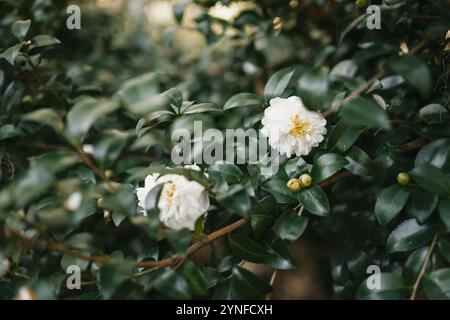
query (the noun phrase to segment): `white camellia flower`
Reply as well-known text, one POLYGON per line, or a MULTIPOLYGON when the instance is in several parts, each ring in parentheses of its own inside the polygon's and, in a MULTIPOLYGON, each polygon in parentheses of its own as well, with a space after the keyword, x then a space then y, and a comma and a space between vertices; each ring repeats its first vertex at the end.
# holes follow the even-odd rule
MULTIPOLYGON (((160 221, 166 226, 171 229, 178 230, 186 227, 190 230, 194 230, 196 220, 205 213, 209 206, 209 199, 205 188, 199 183, 195 181, 191 181, 182 175, 170 174, 161 176, 156 173, 146 177, 144 187, 136 189, 139 207, 145 209, 145 201, 148 194, 156 185, 163 184, 160 197, 158 204, 160 221)), ((185 166, 186 168, 200 171, 199 167, 195 165, 185 166)))
POLYGON ((295 95, 288 98, 274 98, 270 100, 270 105, 264 112, 262 133, 269 138, 269 144, 281 154, 285 154, 289 158, 293 153, 297 156, 308 155, 313 147, 317 147, 323 140, 327 130, 325 126, 326 122, 325 118, 318 112, 309 111, 303 104, 301 99, 295 95))

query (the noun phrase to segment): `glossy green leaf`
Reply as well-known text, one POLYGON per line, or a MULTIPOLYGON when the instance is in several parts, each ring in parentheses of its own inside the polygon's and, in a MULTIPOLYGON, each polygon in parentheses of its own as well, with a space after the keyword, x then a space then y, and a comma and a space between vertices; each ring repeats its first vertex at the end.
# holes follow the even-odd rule
POLYGON ((255 275, 248 271, 239 267, 234 268, 230 277, 216 289, 213 298, 220 300, 252 299, 261 299, 263 296, 265 294, 271 290, 270 286, 263 281, 255 275))
POLYGON ((440 218, 447 230, 450 230, 450 198, 441 198, 439 202, 439 214, 440 218))
POLYGON ((400 224, 392 231, 387 240, 387 251, 390 253, 397 252, 401 252, 413 250, 419 247, 424 245, 430 241, 433 235, 433 230, 430 226, 426 225, 419 225, 416 219, 410 219, 405 221, 400 224))
POLYGON ((94 123, 101 117, 116 110, 119 106, 118 101, 112 100, 100 100, 91 98, 87 98, 76 103, 69 112, 67 116, 67 130, 70 135, 75 138, 82 140, 94 123))
POLYGON ((436 300, 450 300, 450 268, 446 268, 437 270, 426 276, 423 281, 423 285, 424 291, 426 295, 429 299, 436 300))
POLYGON ((415 167, 410 173, 413 179, 422 187, 429 192, 432 193, 441 195, 446 196, 450 195, 450 176, 431 164, 425 163, 415 167))
POLYGON ((326 179, 330 177, 344 167, 350 162, 341 155, 332 153, 328 153, 321 156, 314 161, 312 172, 313 181, 317 184, 326 179))
POLYGON ((23 39, 27 33, 29 29, 31 24, 31 20, 18 20, 20 21, 16 21, 12 26, 12 31, 15 36, 19 39, 23 39))
POLYGON ((348 150, 355 142, 358 138, 360 133, 360 128, 349 124, 342 120, 340 120, 331 130, 329 138, 327 142, 327 147, 329 151, 334 152, 344 152, 348 150))
POLYGON ((433 80, 428 67, 421 59, 416 56, 412 55, 404 55, 389 59, 387 63, 388 68, 394 72, 403 76, 407 83, 418 91, 419 93, 424 99, 429 97, 432 91, 433 85, 433 80))
POLYGON ((223 108, 224 111, 227 110, 240 107, 247 107, 260 106, 264 103, 264 99, 259 96, 255 94, 249 93, 240 93, 231 97, 225 104, 223 108))
POLYGON ((23 117, 24 120, 31 121, 47 125, 53 128, 58 132, 59 131, 63 128, 63 124, 62 123, 61 118, 56 112, 51 109, 45 108, 44 108, 25 114, 23 117))
POLYGON ((308 223, 308 219, 304 217, 291 213, 287 213, 280 216, 275 225, 275 232, 278 237, 285 240, 292 242, 298 239, 302 235, 306 228, 308 223))
POLYGON ((409 196, 409 190, 406 188, 398 184, 395 184, 383 190, 379 195, 376 202, 375 207, 375 214, 378 220, 381 225, 386 225, 396 217, 404 207, 409 196))
POLYGON ((312 109, 321 109, 323 104, 324 97, 327 91, 328 91, 329 83, 328 75, 321 69, 317 68, 308 71, 303 74, 298 81, 298 89, 299 95, 302 99, 305 105, 312 109))
POLYGON ((369 289, 368 282, 370 282, 370 277, 374 277, 375 275, 370 276, 369 278, 362 282, 358 289, 357 294, 357 299, 372 300, 396 300, 403 299, 409 296, 411 289, 411 287, 406 284, 401 277, 393 273, 380 273, 380 289, 369 289))
POLYGON ((349 101, 348 104, 343 107, 341 112, 343 119, 349 123, 358 126, 366 126, 370 128, 390 129, 391 125, 388 117, 385 111, 377 104, 373 101, 365 98, 360 97, 356 97, 349 101))
POLYGON ((411 217, 415 217, 420 223, 424 223, 426 219, 430 216, 436 207, 438 203, 438 196, 427 192, 420 188, 411 188, 411 194, 410 199, 406 207, 406 211, 411 217))
POLYGON ((267 249, 262 246, 249 238, 242 235, 236 234, 232 234, 228 236, 229 244, 234 253, 243 259, 250 262, 257 263, 263 263, 267 261, 270 257, 267 251, 267 249))
POLYGON ((303 189, 297 193, 298 200, 304 207, 307 211, 315 215, 322 216, 326 216, 329 214, 330 210, 329 202, 326 194, 319 186, 313 186, 308 188, 303 189))
POLYGON ((287 87, 295 71, 289 68, 285 68, 273 74, 269 79, 264 89, 264 95, 267 100, 277 97, 281 96, 287 87))
POLYGON ((348 171, 356 175, 364 176, 369 175, 372 171, 374 166, 373 162, 368 155, 364 151, 354 145, 347 154, 345 158, 348 162, 348 163, 345 167, 348 171))

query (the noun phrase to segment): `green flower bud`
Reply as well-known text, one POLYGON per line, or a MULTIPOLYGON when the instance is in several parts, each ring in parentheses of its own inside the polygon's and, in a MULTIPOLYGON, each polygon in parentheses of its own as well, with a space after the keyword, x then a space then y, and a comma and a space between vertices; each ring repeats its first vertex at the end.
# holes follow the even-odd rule
POLYGON ((312 178, 310 174, 306 173, 304 174, 303 174, 299 177, 300 183, 302 187, 308 187, 312 185, 312 178))
POLYGON ((397 175, 397 182, 401 185, 405 186, 409 184, 410 180, 410 177, 407 173, 403 172, 402 172, 397 175))
POLYGON ((295 178, 288 180, 287 186, 289 189, 295 192, 300 190, 301 188, 300 180, 296 178, 295 178))

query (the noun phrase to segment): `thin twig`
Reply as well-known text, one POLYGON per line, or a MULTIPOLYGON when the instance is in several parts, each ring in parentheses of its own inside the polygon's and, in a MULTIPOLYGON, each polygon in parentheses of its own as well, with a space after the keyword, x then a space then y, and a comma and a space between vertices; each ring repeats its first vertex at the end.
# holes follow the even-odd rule
POLYGON ((419 274, 414 284, 412 294, 411 292, 410 300, 415 300, 419 286, 426 272, 426 270, 430 261, 434 248, 437 242, 438 236, 438 234, 436 233, 429 248, 423 264, 419 274))
POLYGON ((266 299, 267 300, 271 300, 272 298, 274 287, 275 280, 277 275, 278 269, 274 269, 274 270, 271 277, 269 284, 272 288, 272 290, 267 294, 266 299))

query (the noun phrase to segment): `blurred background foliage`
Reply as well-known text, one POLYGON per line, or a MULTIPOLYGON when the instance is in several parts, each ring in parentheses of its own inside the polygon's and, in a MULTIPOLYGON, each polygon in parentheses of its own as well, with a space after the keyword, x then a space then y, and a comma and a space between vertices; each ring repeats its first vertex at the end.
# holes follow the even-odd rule
POLYGON ((54 1, 48 0, 5 0, 0 2, 0 111, 0 298, 7 299, 28 297, 44 299, 199 298, 243 299, 267 297, 280 298, 404 299, 411 296, 447 300, 450 296, 450 209, 449 44, 450 9, 446 0, 407 0, 371 1, 381 7, 381 30, 366 29, 368 1, 308 0, 213 1, 113 0, 54 1), (174 128, 191 128, 194 119, 202 119, 204 128, 256 128, 270 96, 300 95, 308 109, 329 112, 327 140, 308 157, 284 159, 279 174, 269 178, 260 176, 257 164, 202 166, 210 174, 206 183, 213 192, 210 209, 193 236, 186 230, 176 232, 161 228, 155 214, 144 217, 137 210, 134 189, 146 174, 170 165, 171 133, 174 128), (150 262, 185 253, 190 243, 243 217, 251 222, 217 241, 195 256, 172 267, 150 269, 136 268, 135 261, 150 262), (314 187, 296 194, 285 187, 288 179, 310 171, 315 181, 314 187), (378 265, 383 273, 381 290, 366 290, 367 266, 378 265), (68 290, 66 268, 74 263, 82 269, 82 290, 68 290), (67 8, 71 3, 81 6, 81 31, 66 28, 67 8), (341 112, 331 112, 355 89, 362 97, 349 102, 341 112), (413 181, 406 186, 396 182, 398 172, 410 172, 413 181), (190 105, 191 114, 169 111, 168 104, 190 105), (306 211, 301 217, 297 214, 299 202, 306 211))

